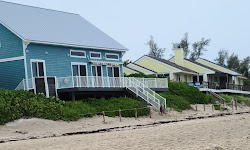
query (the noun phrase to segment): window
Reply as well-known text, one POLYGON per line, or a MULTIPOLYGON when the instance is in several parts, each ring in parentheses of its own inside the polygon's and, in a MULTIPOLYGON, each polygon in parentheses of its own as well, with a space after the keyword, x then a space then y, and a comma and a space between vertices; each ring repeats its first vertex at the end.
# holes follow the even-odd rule
POLYGON ((43 77, 44 75, 44 62, 34 61, 31 62, 32 68, 32 73, 33 77, 43 77))
POLYGON ((97 59, 101 59, 101 53, 99 52, 90 52, 90 58, 97 59))
POLYGON ((72 64, 72 68, 73 76, 87 76, 87 74, 86 65, 84 64, 72 64))
POLYGON ((120 77, 119 68, 120 67, 107 67, 108 73, 108 77, 120 77))
POLYGON ((119 55, 117 54, 111 54, 107 53, 106 55, 106 59, 111 60, 119 60, 119 55))
POLYGON ((101 66, 92 66, 92 76, 102 76, 102 70, 101 66))
POLYGON ((70 50, 70 57, 75 57, 82 58, 86 58, 86 52, 85 51, 77 50, 70 50))

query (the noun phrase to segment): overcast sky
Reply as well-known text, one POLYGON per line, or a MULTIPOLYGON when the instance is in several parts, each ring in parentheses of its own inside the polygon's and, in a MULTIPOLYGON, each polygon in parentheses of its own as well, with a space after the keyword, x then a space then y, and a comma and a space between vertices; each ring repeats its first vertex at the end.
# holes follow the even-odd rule
POLYGON ((164 58, 168 59, 173 52, 172 49, 172 42, 179 42, 185 32, 189 32, 189 38, 191 43, 199 40, 203 37, 207 38, 211 38, 211 43, 202 57, 211 60, 215 59, 219 50, 221 49, 225 49, 232 53, 238 54, 240 59, 250 55, 250 0, 122 0, 39 0, 4 0, 6 1, 13 2, 51 9, 75 13, 79 14, 93 24, 116 40, 129 49, 129 50, 124 56, 123 60, 129 59, 134 60, 149 52, 149 48, 145 43, 150 39, 150 35, 154 36, 155 40, 159 47, 166 48, 164 58))

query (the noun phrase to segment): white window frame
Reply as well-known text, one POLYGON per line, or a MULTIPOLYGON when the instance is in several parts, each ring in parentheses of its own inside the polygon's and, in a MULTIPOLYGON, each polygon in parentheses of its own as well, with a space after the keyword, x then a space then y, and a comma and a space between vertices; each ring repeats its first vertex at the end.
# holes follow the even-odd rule
MULTIPOLYGON (((31 73, 32 80, 33 84, 32 82, 33 86, 34 92, 36 95, 36 90, 35 86, 36 88, 35 80, 33 76, 33 70, 32 63, 35 62, 42 62, 43 63, 44 75, 44 77, 43 75, 45 85, 46 97, 49 97, 49 91, 46 72, 46 67, 45 60, 34 59, 30 59, 31 73)), ((38 76, 38 77, 35 78, 42 78, 38 76)))
POLYGON ((70 50, 70 57, 82 58, 86 58, 86 51, 80 50, 70 50), (85 54, 85 56, 76 56, 71 54, 71 52, 81 52, 85 54))
POLYGON ((92 59, 101 59, 102 57, 101 52, 93 52, 91 50, 90 55, 91 60, 92 59), (99 58, 97 57, 91 57, 91 55, 92 53, 99 54, 100 54, 100 57, 99 58))
POLYGON ((96 76, 93 77, 100 77, 98 76, 97 76, 97 66, 100 66, 101 68, 101 77, 103 77, 103 66, 101 65, 91 65, 91 76, 93 76, 93 73, 92 66, 95 66, 96 74, 96 76))
POLYGON ((106 53, 105 56, 106 60, 119 60, 120 59, 119 54, 111 53, 106 53), (107 55, 117 55, 118 57, 118 59, 107 58, 107 55))
MULTIPOLYGON (((85 65, 86 67, 86 78, 88 75, 88 68, 87 63, 77 62, 71 62, 71 66, 72 76, 73 78, 73 65, 79 65, 77 66, 81 65, 85 65)), ((80 74, 80 72, 78 72, 78 77, 80 74)))
POLYGON ((121 70, 120 66, 106 66, 107 77, 109 77, 108 74, 108 67, 111 67, 112 68, 112 72, 113 76, 111 77, 114 77, 114 67, 118 67, 119 69, 119 77, 121 77, 121 73, 120 70, 121 72, 120 68, 121 70))

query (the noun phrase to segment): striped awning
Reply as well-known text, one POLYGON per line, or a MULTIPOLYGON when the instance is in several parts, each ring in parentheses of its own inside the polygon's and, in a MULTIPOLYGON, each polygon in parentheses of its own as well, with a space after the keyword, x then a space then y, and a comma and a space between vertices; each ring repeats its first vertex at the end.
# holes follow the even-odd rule
POLYGON ((89 63, 96 65, 105 65, 118 66, 122 64, 123 64, 123 62, 119 62, 107 61, 93 60, 89 60, 89 63))

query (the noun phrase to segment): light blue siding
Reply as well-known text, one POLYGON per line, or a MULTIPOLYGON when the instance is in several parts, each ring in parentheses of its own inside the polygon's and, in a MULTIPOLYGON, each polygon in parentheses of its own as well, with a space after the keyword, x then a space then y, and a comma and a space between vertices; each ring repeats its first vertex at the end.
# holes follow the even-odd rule
POLYGON ((24 64, 24 60, 18 60, 14 61, 4 62, 0 63, 0 88, 11 89, 11 90, 15 89, 18 85, 25 77, 24 64))
MULTIPOLYGON (((47 76, 52 76, 63 77, 72 76, 71 66, 71 62, 75 62, 86 63, 87 65, 88 76, 92 75, 91 69, 91 65, 88 60, 90 57, 90 51, 99 52, 101 52, 102 59, 96 59, 96 60, 101 60, 105 61, 105 53, 112 53, 119 54, 120 59, 121 57, 121 52, 117 52, 102 50, 95 50, 83 49, 66 47, 36 44, 29 44, 27 48, 28 52, 26 53, 27 59, 27 64, 28 78, 31 78, 31 67, 30 60, 33 59, 45 60, 46 72, 47 76), (86 58, 80 58, 70 57, 70 49, 77 50, 82 50, 86 51, 86 58)), ((106 70, 106 66, 104 65, 102 66, 103 72, 103 77, 107 76, 106 70)), ((121 62, 122 60, 121 59, 116 62, 121 62)), ((90 60, 95 60, 94 58, 90 60)))
POLYGON ((1 24, 0 25, 0 40, 1 44, 0 51, 0 59, 2 59, 14 57, 23 56, 22 40, 6 28, 1 24))

